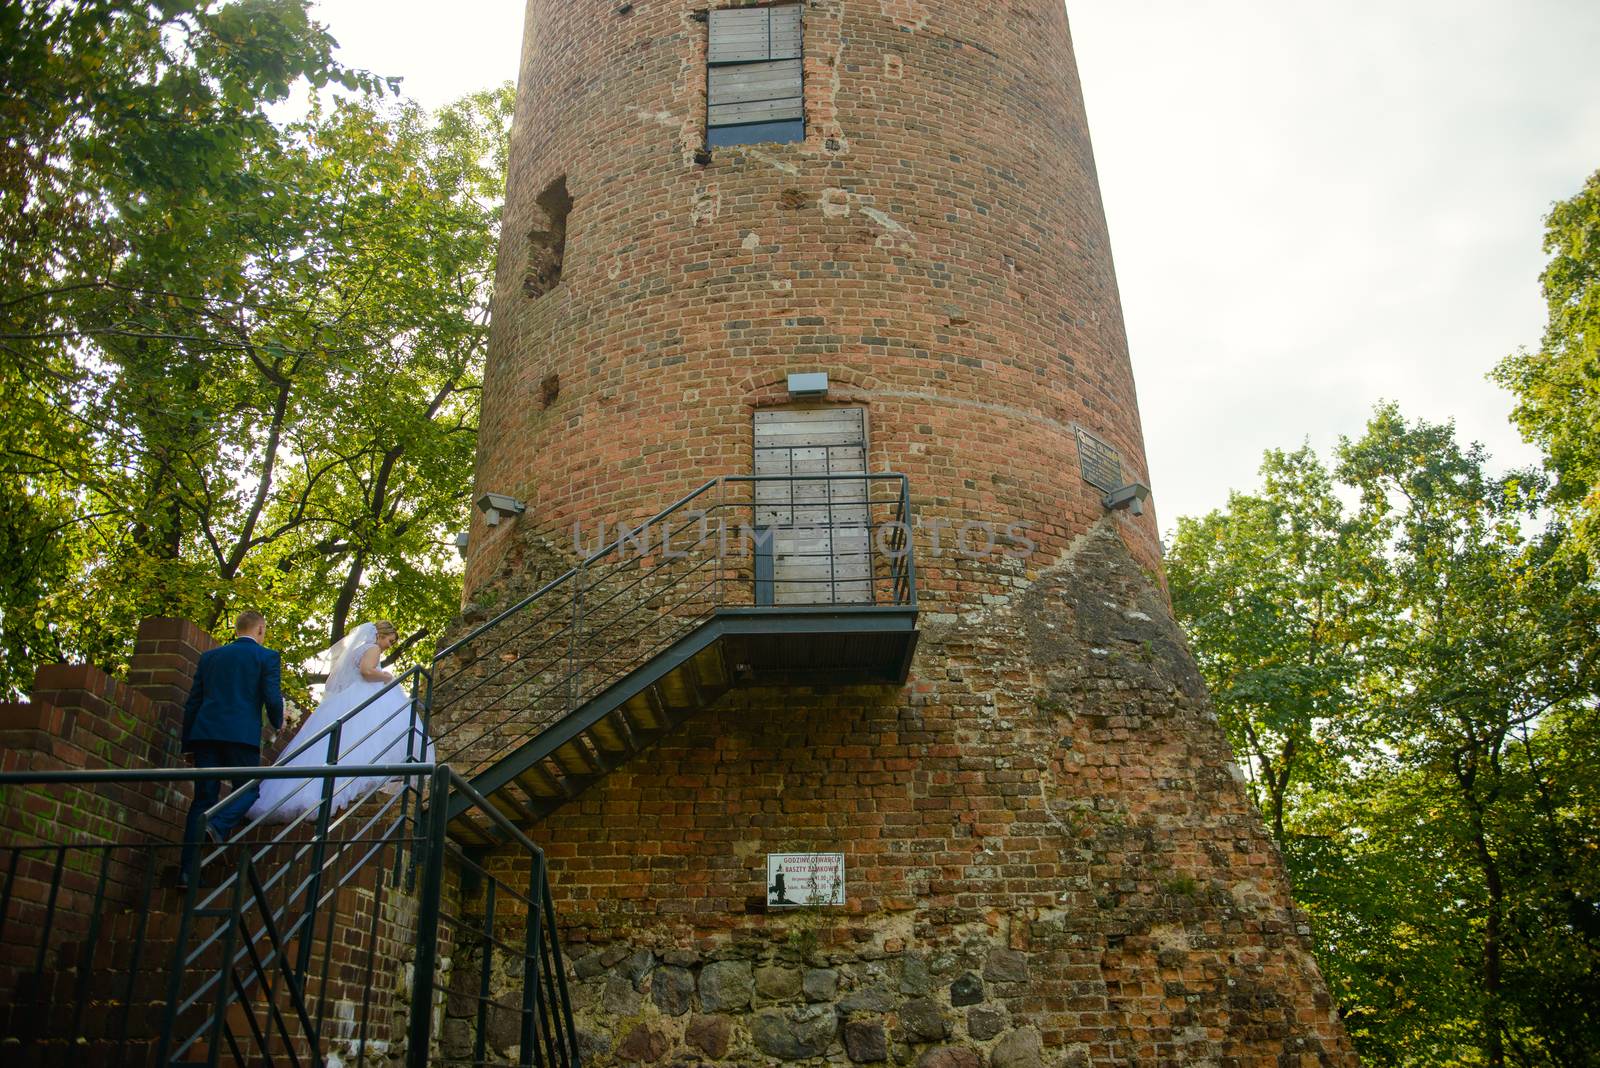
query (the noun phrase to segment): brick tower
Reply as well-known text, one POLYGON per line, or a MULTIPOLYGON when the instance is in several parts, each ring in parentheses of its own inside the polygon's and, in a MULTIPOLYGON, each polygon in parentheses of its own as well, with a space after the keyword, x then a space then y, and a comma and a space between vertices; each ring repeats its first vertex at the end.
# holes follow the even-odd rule
MULTIPOLYGON (((461 678, 512 678, 522 694, 562 690, 555 707, 501 690, 496 731, 457 749, 549 854, 584 1044, 593 1063, 887 1062, 953 1066, 1355 1064, 1276 854, 1247 796, 1165 598, 1155 517, 1139 507, 1146 471, 1135 391, 1080 88, 1061 0, 817 0, 756 6, 733 0, 529 0, 476 480, 483 501, 469 540, 466 623, 523 612, 518 642, 464 658, 461 678), (688 497, 664 525, 752 533, 740 557, 722 539, 704 587, 663 569, 673 553, 652 543, 567 571, 610 524, 635 523, 688 497), (770 873, 826 866, 826 890, 789 909, 770 873), (683 623, 644 639, 630 621, 683 623)), ((441 754, 465 719, 440 712, 441 754)))

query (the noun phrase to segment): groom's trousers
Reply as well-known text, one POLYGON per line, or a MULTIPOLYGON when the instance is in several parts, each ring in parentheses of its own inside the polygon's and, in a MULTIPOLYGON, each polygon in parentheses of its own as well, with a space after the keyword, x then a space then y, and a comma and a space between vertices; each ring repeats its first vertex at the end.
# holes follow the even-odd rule
MULTIPOLYGON (((222 795, 223 779, 196 780, 194 799, 188 815, 180 861, 180 872, 185 876, 191 875, 190 866, 197 850, 205 845, 206 812, 222 795)), ((260 749, 256 746, 229 742, 195 741, 189 744, 196 769, 243 767, 253 768, 260 766, 260 749)), ((229 781, 229 793, 249 783, 247 788, 210 819, 211 826, 219 837, 226 840, 239 825, 259 794, 259 786, 248 778, 229 781)))

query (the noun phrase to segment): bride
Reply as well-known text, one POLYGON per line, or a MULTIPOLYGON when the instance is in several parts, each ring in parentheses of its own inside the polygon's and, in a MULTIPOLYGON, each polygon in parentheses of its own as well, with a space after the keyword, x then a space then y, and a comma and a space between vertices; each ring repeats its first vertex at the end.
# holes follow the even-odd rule
MULTIPOLYGON (((385 620, 360 625, 326 654, 332 664, 320 705, 303 723, 275 766, 297 766, 399 764, 411 760, 426 762, 432 755, 419 717, 414 723, 408 686, 387 688, 395 676, 381 667, 381 655, 399 640, 395 626, 385 620), (324 730, 341 720, 338 760, 329 761, 330 734, 324 730), (412 735, 408 755, 408 732, 412 735)), ((263 779, 259 796, 245 818, 285 824, 319 805, 323 794, 322 779, 263 779)), ((387 776, 337 778, 333 803, 336 812, 387 782, 387 776)))

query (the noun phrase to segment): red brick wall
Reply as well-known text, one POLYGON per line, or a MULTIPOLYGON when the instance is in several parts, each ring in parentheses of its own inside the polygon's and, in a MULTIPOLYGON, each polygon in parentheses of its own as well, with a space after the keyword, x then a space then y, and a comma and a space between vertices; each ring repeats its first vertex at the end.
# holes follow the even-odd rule
MULTIPOLYGON (((142 622, 126 682, 115 680, 91 665, 50 665, 39 669, 29 702, 0 705, 0 771, 26 771, 169 767, 180 765, 181 709, 201 653, 217 644, 196 625, 183 620, 155 618, 142 622)), ((0 841, 59 841, 77 835, 120 841, 130 833, 166 840, 178 839, 188 805, 188 788, 150 785, 98 789, 90 793, 53 787, 19 791, 0 805, 0 841)))
MULTIPOLYGON (((1078 477, 1074 427, 1080 425, 1121 449, 1128 479, 1147 480, 1138 413, 1110 250, 1065 15, 1059 0, 1016 0, 1007 4, 818 0, 804 8, 808 139, 799 144, 717 149, 704 166, 694 158, 704 139, 706 26, 691 16, 707 5, 680 0, 606 6, 530 0, 484 402, 477 487, 527 499, 529 515, 494 529, 475 518, 467 594, 494 576, 521 533, 537 528, 567 541, 572 523, 646 517, 714 475, 749 473, 752 412, 785 402, 788 371, 828 371, 834 387, 829 401, 869 408, 872 469, 907 472, 921 517, 1021 523, 1042 546, 1032 570, 1051 562, 1101 514, 1100 495, 1078 477), (534 300, 522 291, 539 193, 563 175, 574 198, 561 285, 534 300), (557 374, 560 395, 546 408, 540 387, 557 374)), ((969 602, 1011 573, 946 557, 923 567, 924 594, 969 602)), ((1150 514, 1121 528, 1140 562, 1159 570, 1156 519, 1150 514)))
MULTIPOLYGON (((129 843, 179 843, 191 794, 187 785, 121 783, 81 787, 52 785, 0 788, 0 847, 71 845, 62 855, 48 849, 0 850, 10 882, 5 942, 0 945, 0 1001, 11 1015, 5 1021, 9 1034, 66 1028, 86 958, 96 973, 107 973, 110 965, 80 943, 94 925, 98 896, 101 948, 121 943, 140 912, 169 905, 165 891, 148 898, 144 880, 177 861, 175 849, 164 851, 129 843), (35 972, 39 942, 45 941, 44 970, 35 972)), ((182 704, 201 652, 216 644, 193 623, 157 617, 141 624, 127 682, 116 680, 91 665, 55 665, 39 668, 29 702, 0 704, 0 772, 167 767, 178 765, 182 704)))
POLYGON ((739 1064, 811 1060, 830 1049, 865 1062, 880 1039, 896 1063, 1010 1067, 1202 1064, 1348 1066, 1356 1062, 1311 953, 1311 930, 1292 902, 1282 862, 1242 782, 1167 602, 1107 523, 1076 542, 1069 561, 1017 595, 945 623, 925 623, 909 687, 735 690, 530 831, 549 854, 564 939, 577 966, 576 1001, 595 1065, 635 1061, 629 1050, 703 1051, 701 1030, 717 1030, 739 1064), (848 892, 846 907, 767 913, 763 895, 767 853, 844 852, 848 892), (728 967, 747 970, 756 987, 727 1000, 728 967), (808 973, 826 973, 815 997, 802 986, 808 973), (1012 1054, 1038 1041, 1043 1059, 1012 1054))

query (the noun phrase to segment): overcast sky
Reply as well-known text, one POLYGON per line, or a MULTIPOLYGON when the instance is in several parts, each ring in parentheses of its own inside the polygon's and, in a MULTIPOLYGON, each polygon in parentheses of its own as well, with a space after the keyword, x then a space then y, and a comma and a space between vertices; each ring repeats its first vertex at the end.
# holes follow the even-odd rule
MULTIPOLYGON (((1378 399, 1396 399, 1412 417, 1455 418, 1463 437, 1484 442, 1507 466, 1534 458, 1507 422, 1510 401, 1484 377, 1501 356, 1537 342, 1545 319, 1538 288, 1543 217, 1553 201, 1574 194, 1600 161, 1600 0, 1073 0, 1069 5, 1126 312, 1161 526, 1224 505, 1229 488, 1250 488, 1263 449, 1309 440, 1324 452, 1342 434, 1357 434, 1378 399)), ((523 6, 520 0, 322 0, 319 7, 352 64, 405 77, 404 90, 429 107, 516 75, 523 6)))

